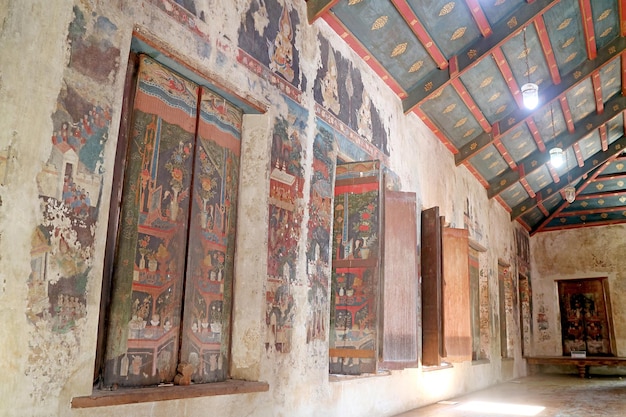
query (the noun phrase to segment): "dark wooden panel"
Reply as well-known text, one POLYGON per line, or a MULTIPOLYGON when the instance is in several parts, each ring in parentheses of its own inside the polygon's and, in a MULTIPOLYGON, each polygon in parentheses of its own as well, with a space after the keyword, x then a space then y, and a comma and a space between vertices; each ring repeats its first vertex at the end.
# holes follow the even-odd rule
POLYGON ((444 228, 442 245, 443 255, 443 301, 444 317, 443 321, 445 356, 448 362, 458 362, 472 359, 472 340, 470 316, 469 295, 469 254, 468 229, 444 228))
POLYGON ((384 236, 382 317, 383 321, 382 326, 383 336, 381 356, 386 368, 399 368, 418 365, 418 341, 417 337, 418 323, 417 303, 418 299, 417 258, 416 193, 396 192, 386 190, 384 196, 384 236))
POLYGON ((441 261, 442 257, 441 232, 441 220, 438 207, 434 207, 421 212, 421 246, 422 292, 421 296, 422 302, 422 363, 426 366, 439 366, 443 347, 441 314, 442 312, 441 261))

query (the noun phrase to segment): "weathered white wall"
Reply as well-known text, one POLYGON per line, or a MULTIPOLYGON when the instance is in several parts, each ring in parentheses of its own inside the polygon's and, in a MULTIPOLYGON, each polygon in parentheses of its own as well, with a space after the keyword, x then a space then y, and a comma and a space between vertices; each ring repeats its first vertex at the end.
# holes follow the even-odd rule
POLYGON ((540 233, 531 238, 531 271, 533 296, 534 338, 533 355, 562 355, 561 330, 557 286, 555 280, 564 279, 597 278, 608 277, 617 352, 618 357, 626 355, 626 258, 624 254, 626 247, 626 225, 613 225, 540 233))
MULTIPOLYGON (((329 379, 327 372, 327 346, 321 341, 305 345, 306 286, 294 291, 300 310, 296 312, 292 350, 289 354, 267 353, 263 346, 264 316, 262 275, 267 249, 267 226, 262 219, 266 218, 267 192, 263 193, 269 167, 269 144, 254 142, 243 146, 242 211, 250 210, 250 217, 241 220, 247 235, 239 243, 238 277, 248 276, 252 284, 239 287, 235 308, 234 376, 270 382, 270 392, 160 402, 81 410, 70 409, 71 398, 91 394, 108 212, 126 65, 133 29, 144 35, 232 93, 267 108, 266 115, 246 119, 244 136, 254 141, 269 141, 271 120, 288 112, 286 101, 277 88, 237 63, 237 32, 251 1, 204 2, 208 23, 196 22, 209 39, 197 36, 156 6, 159 1, 27 0, 16 2, 1 0, 0 5, 0 139, 0 241, 0 370, 4 382, 0 386, 0 416, 106 416, 115 415, 154 416, 194 416, 217 412, 221 416, 387 416, 524 374, 518 348, 515 352, 515 362, 499 360, 499 343, 491 343, 490 362, 477 365, 465 363, 443 370, 428 372, 415 368, 374 377, 329 379), (92 232, 93 243, 83 254, 89 271, 85 292, 86 313, 69 332, 54 331, 42 311, 46 308, 34 298, 38 291, 30 287, 36 230, 43 222, 37 181, 51 155, 52 117, 69 84, 91 103, 111 108, 111 121, 101 157, 102 192, 97 222, 92 232), (75 19, 74 6, 85 14, 87 37, 120 52, 115 61, 106 63, 110 71, 96 80, 71 66, 68 28, 75 19)), ((309 80, 301 101, 310 113, 304 148, 310 152, 314 136, 313 83, 321 62, 317 39, 319 34, 330 40, 334 48, 361 70, 364 83, 389 132, 390 168, 398 176, 403 191, 417 192, 419 210, 437 205, 452 227, 470 227, 470 237, 488 249, 480 272, 489 275, 493 339, 497 334, 497 259, 515 264, 514 229, 506 212, 494 201, 489 201, 482 186, 462 167, 456 169, 452 155, 414 115, 404 116, 398 99, 323 21, 310 26, 304 23, 297 27, 296 45, 300 53, 300 70, 309 80)), ((553 265, 582 265, 568 274, 612 273, 612 288, 618 288, 619 250, 605 258, 608 246, 595 243, 601 262, 594 271, 583 270, 583 254, 579 251, 553 265)), ((559 273, 538 261, 533 276, 550 278, 559 273)), ((287 6, 298 10, 301 22, 306 22, 305 1, 287 1, 287 6)), ((535 290, 551 300, 548 286, 533 282, 535 290)), ((617 343, 622 354, 626 348, 623 337, 617 343)), ((613 312, 624 315, 616 299, 613 312)), ((310 163, 306 165, 305 179, 311 177, 310 163)), ((544 260, 541 249, 534 249, 534 254, 544 260)), ((256 24, 263 25, 263 16, 258 15, 256 24)), ((587 238, 591 243, 609 240, 587 238)))

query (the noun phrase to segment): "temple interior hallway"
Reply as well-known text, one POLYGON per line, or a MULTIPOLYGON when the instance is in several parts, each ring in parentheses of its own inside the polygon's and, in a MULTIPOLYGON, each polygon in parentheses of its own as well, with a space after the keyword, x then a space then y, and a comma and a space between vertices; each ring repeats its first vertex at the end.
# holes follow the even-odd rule
POLYGON ((395 417, 494 417, 527 416, 550 417, 611 417, 626 416, 626 376, 593 376, 589 379, 582 379, 572 375, 540 374, 502 383, 496 386, 401 414, 395 417))

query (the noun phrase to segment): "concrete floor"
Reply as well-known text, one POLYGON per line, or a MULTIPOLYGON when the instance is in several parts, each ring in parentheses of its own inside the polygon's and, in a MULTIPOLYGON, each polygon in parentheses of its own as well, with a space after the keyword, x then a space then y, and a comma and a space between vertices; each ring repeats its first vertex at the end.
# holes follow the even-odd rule
POLYGON ((467 395, 407 412, 395 417, 500 417, 523 416, 552 417, 626 417, 626 377, 614 376, 594 376, 589 379, 582 379, 572 375, 540 374, 502 383, 496 386, 467 395))

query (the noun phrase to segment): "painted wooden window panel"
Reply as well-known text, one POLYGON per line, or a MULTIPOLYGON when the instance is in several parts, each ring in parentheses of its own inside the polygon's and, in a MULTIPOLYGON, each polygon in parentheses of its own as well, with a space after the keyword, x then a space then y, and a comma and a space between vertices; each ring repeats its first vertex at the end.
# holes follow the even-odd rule
POLYGON ((194 383, 225 380, 227 360, 235 205, 238 171, 241 112, 223 99, 172 72, 146 57, 141 57, 133 112, 118 234, 104 372, 105 385, 142 386, 174 381, 179 361, 192 363, 194 383))
POLYGON ((329 368, 330 373, 347 374, 375 373, 377 365, 378 333, 379 274, 380 234, 380 187, 381 179, 380 166, 378 161, 337 164, 335 186, 333 244, 331 318, 329 348, 330 363, 329 368))

